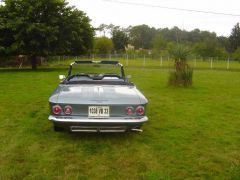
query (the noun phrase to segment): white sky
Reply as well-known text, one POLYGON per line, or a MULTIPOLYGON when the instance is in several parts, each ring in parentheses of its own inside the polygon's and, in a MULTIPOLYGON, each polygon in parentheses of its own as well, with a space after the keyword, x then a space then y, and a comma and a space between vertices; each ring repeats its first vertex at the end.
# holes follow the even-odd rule
MULTIPOLYGON (((201 30, 207 30, 212 32, 216 32, 218 36, 222 35, 229 36, 234 25, 238 22, 240 22, 240 16, 228 16, 208 14, 199 13, 187 12, 165 9, 154 7, 146 7, 133 5, 114 3, 110 1, 100 0, 67 0, 69 4, 75 6, 86 13, 92 21, 91 23, 94 27, 98 27, 101 23, 118 25, 123 27, 127 27, 130 25, 137 25, 146 24, 153 27, 158 28, 166 28, 164 27, 172 28, 173 26, 177 26, 182 29, 188 30, 192 30, 198 28, 201 30)), ((238 0, 192 0, 143 0, 139 1, 135 0, 118 0, 121 1, 146 4, 160 6, 166 6, 176 8, 192 9, 196 10, 209 11, 219 12, 233 14, 240 14, 240 1, 238 0)))

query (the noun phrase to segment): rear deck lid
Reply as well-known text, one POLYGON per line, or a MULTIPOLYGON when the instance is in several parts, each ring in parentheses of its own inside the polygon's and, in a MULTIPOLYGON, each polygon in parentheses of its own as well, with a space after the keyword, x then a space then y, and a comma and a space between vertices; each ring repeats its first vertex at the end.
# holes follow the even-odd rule
POLYGON ((140 104, 140 98, 138 94, 138 91, 135 86, 110 85, 61 85, 61 89, 58 96, 58 103, 71 104, 125 104, 140 104))

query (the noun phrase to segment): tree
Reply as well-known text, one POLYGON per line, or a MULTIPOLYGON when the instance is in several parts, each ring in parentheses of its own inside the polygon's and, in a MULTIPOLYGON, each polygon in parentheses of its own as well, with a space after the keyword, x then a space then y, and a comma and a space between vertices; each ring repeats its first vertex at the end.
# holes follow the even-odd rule
POLYGON ((115 50, 121 52, 123 52, 128 43, 128 37, 127 33, 124 30, 117 27, 113 29, 112 34, 112 39, 114 47, 115 50))
POLYGON ((145 25, 138 25, 140 26, 135 26, 130 29, 130 38, 131 44, 135 46, 136 48, 151 49, 152 47, 152 41, 155 35, 156 31, 156 29, 154 28, 150 28, 149 26, 145 25))
POLYGON ((97 37, 99 38, 95 38, 94 41, 94 52, 97 54, 105 54, 103 55, 111 53, 112 49, 113 49, 113 45, 112 40, 106 37, 97 37))
POLYGON ((230 46, 229 38, 222 36, 218 36, 220 37, 217 37, 218 42, 220 46, 226 50, 228 52, 230 52, 231 51, 230 46))
POLYGON ((240 47, 238 47, 234 52, 232 56, 234 60, 236 60, 240 61, 240 47))
POLYGON ((0 12, 0 37, 4 36, 5 38, 0 40, 1 46, 5 47, 5 53, 12 54, 25 54, 30 57, 32 65, 32 69, 36 69, 37 56, 43 56, 59 54, 82 54, 87 53, 92 46, 93 34, 93 28, 91 27, 89 18, 81 11, 73 7, 69 7, 65 0, 37 0, 39 1, 31 0, 5 0, 0 12))
POLYGON ((158 32, 155 36, 155 38, 154 38, 152 43, 153 45, 153 47, 154 49, 159 51, 165 49, 167 45, 167 42, 163 36, 162 33, 158 32))
POLYGON ((239 46, 240 48, 240 30, 239 23, 237 23, 232 30, 231 34, 229 38, 231 50, 233 53, 239 46))
POLYGON ((209 40, 207 41, 196 43, 193 45, 193 50, 197 56, 198 55, 204 57, 217 57, 219 55, 218 52, 218 46, 216 41, 213 41, 209 40))
POLYGON ((97 29, 100 33, 103 33, 102 37, 103 35, 105 37, 108 26, 109 25, 104 24, 100 24, 97 29))

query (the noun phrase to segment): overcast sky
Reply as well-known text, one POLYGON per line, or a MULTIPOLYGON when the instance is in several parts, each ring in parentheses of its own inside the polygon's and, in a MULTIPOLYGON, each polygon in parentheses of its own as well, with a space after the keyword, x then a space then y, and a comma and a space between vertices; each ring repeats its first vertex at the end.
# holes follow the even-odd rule
POLYGON ((158 28, 164 28, 166 27, 171 28, 177 25, 180 29, 191 30, 198 28, 201 30, 207 30, 212 32, 216 32, 218 36, 222 35, 229 36, 234 25, 238 22, 240 22, 240 16, 229 16, 209 14, 188 12, 184 11, 180 11, 146 6, 116 3, 119 2, 123 2, 138 3, 156 6, 163 6, 173 8, 194 9, 192 10, 208 11, 219 12, 229 14, 240 14, 240 1, 238 0, 176 0, 141 0, 143 1, 135 0, 110 0, 112 1, 104 0, 68 0, 69 4, 75 6, 86 13, 92 21, 92 25, 95 27, 99 26, 101 23, 119 25, 123 27, 126 27, 130 25, 135 25, 146 24, 153 27, 158 28))

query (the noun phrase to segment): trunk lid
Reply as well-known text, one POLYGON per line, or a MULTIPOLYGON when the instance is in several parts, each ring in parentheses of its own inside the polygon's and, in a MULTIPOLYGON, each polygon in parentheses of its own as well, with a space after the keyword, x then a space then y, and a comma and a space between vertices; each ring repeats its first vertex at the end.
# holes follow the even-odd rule
POLYGON ((110 105, 116 104, 115 105, 133 104, 132 105, 141 103, 140 100, 139 93, 135 86, 111 85, 61 85, 59 95, 58 93, 58 98, 57 102, 59 103, 70 104, 92 105, 93 104, 101 105, 105 104, 110 105))

